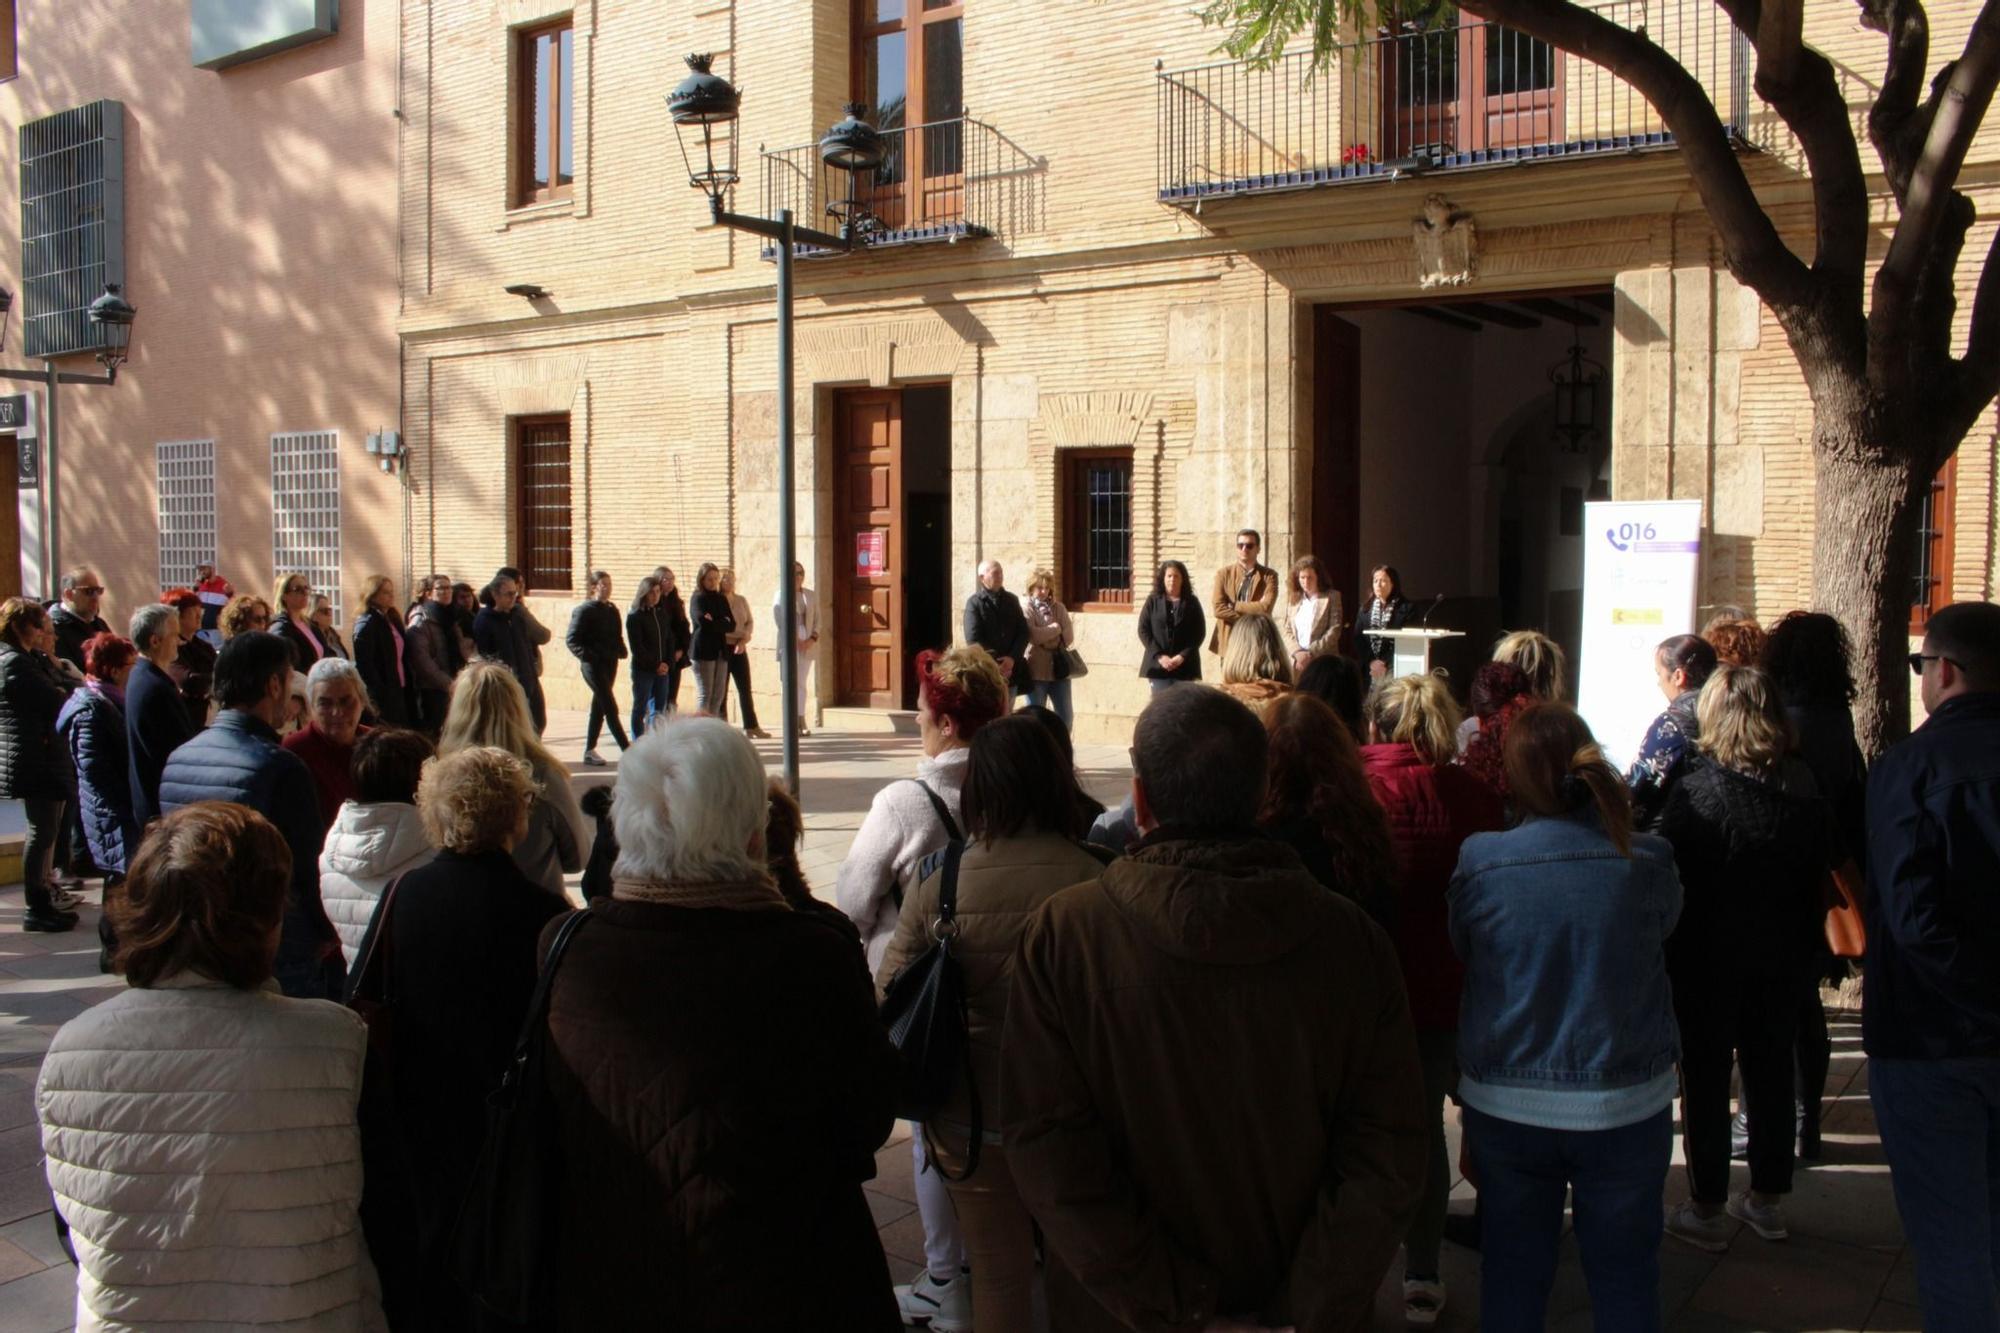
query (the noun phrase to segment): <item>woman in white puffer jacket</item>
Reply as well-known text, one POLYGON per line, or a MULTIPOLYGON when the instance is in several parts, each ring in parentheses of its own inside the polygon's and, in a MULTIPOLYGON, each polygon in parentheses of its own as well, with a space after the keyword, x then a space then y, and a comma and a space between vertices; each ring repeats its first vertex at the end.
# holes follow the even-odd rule
POLYGON ((363 1167, 357 1113, 368 1034, 357 1014, 329 1001, 285 998, 270 980, 291 873, 288 846, 270 822, 242 805, 203 801, 181 808, 153 826, 109 907, 119 945, 113 961, 131 987, 61 1027, 39 1072, 37 1099, 47 1178, 59 1213, 68 1221, 78 1261, 76 1325, 80 1330, 276 1326, 301 1330, 385 1329, 378 1286, 359 1220, 363 1167))
POLYGON ((437 852, 424 829, 413 800, 425 763, 435 755, 431 741, 417 732, 398 728, 377 728, 362 736, 350 764, 355 796, 341 805, 320 854, 321 898, 340 939, 347 968, 351 974, 382 893, 407 871, 432 860, 437 852))

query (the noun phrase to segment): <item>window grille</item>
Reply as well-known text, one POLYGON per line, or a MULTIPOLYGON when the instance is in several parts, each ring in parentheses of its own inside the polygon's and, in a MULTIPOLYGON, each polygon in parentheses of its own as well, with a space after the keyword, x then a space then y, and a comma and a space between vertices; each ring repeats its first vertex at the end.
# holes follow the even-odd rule
POLYGON ((103 333, 88 320, 88 308, 109 283, 124 283, 122 102, 102 100, 21 125, 19 132, 22 227, 22 291, 25 355, 31 359, 97 349, 105 345, 103 333))
POLYGON ((1929 617, 1952 601, 1952 549, 1955 537, 1955 477, 1956 457, 1949 459, 1932 480, 1927 494, 1920 502, 1919 526, 1915 538, 1915 563, 1909 631, 1913 636, 1922 634, 1929 617))
POLYGON ((1133 466, 1131 449, 1065 451, 1066 524, 1065 529, 1068 575, 1063 595, 1072 603, 1130 604, 1132 600, 1133 466))
POLYGON ((515 451, 518 553, 515 562, 531 592, 572 590, 572 505, 570 417, 566 414, 516 419, 515 451))
POLYGON ((159 581, 162 588, 194 587, 197 564, 215 562, 216 540, 215 441, 211 440, 160 442, 157 446, 157 478, 159 550, 159 581))
POLYGON ((329 595, 336 625, 344 622, 344 602, 340 592, 341 518, 337 431, 274 433, 271 438, 273 563, 275 575, 301 574, 309 579, 315 592, 329 595))

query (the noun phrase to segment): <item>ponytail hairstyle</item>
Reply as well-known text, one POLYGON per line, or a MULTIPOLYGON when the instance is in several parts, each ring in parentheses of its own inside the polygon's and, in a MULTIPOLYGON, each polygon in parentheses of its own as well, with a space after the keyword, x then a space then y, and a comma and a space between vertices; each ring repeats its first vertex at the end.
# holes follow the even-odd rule
POLYGON ((1544 817, 1566 816, 1593 806, 1602 829, 1621 855, 1630 857, 1633 816, 1627 787, 1605 758, 1586 722, 1568 704, 1540 701, 1525 708, 1508 727, 1504 744, 1504 768, 1513 800, 1525 812, 1544 817))
POLYGON ((1456 758, 1457 746, 1456 732, 1461 720, 1461 711, 1441 678, 1427 674, 1392 678, 1382 681, 1365 701, 1366 717, 1382 743, 1408 743, 1425 763, 1441 767, 1456 758))

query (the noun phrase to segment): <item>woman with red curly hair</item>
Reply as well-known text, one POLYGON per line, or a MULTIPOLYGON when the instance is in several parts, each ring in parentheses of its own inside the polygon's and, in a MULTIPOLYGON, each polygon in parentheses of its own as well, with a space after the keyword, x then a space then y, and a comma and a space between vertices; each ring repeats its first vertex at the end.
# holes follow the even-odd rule
POLYGON ((1535 698, 1529 678, 1521 668, 1510 662, 1490 661, 1476 669, 1470 691, 1471 715, 1468 727, 1461 727, 1460 764, 1487 782, 1505 800, 1510 796, 1502 756, 1507 727, 1535 698))
MULTIPOLYGON (((879 791, 837 875, 836 902, 860 930, 871 974, 878 969, 897 927, 902 902, 918 888, 924 859, 962 836, 960 797, 968 767, 970 741, 981 727, 1009 712, 1009 687, 994 659, 984 648, 970 645, 918 655, 919 699, 917 714, 924 755, 914 780, 895 781, 879 791)), ((922 1133, 912 1135, 919 1209, 924 1229, 927 1273, 895 1291, 906 1321, 971 1322, 969 1284, 960 1278, 967 1257, 951 1201, 938 1172, 926 1170, 922 1133)))
POLYGON ((1354 901, 1387 928, 1394 910, 1395 867, 1387 822, 1362 767, 1358 745, 1333 709, 1317 697, 1293 692, 1269 703, 1262 716, 1269 739, 1266 794, 1258 822, 1263 831, 1296 849, 1307 870, 1324 886, 1354 901))

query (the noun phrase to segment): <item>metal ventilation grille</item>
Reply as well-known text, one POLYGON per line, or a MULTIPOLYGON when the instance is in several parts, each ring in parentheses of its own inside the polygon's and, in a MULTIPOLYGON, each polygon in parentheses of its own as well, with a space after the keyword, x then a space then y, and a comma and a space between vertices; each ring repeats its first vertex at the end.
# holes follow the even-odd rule
POLYGON ((341 544, 340 531, 340 497, 337 431, 277 433, 271 437, 273 552, 274 575, 303 574, 316 592, 331 597, 335 624, 344 623, 344 603, 340 589, 341 544))
POLYGON ((197 564, 215 561, 216 535, 215 440, 160 442, 157 446, 157 477, 159 549, 159 580, 162 588, 194 587, 197 564))
POLYGON ((88 308, 109 283, 124 283, 122 102, 103 100, 22 125, 19 131, 22 226, 22 295, 27 356, 37 358, 97 349, 106 344, 87 316, 88 308))

